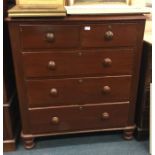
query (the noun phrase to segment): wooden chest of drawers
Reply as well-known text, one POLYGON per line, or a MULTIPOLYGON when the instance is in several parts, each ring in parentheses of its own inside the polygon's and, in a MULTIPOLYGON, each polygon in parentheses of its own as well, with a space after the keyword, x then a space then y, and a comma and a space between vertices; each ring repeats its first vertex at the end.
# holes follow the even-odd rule
POLYGON ((139 77, 139 71, 144 27, 145 23, 145 19, 143 15, 126 15, 118 16, 71 16, 63 18, 40 18, 32 19, 28 18, 12 19, 8 19, 13 53, 14 63, 16 74, 16 79, 20 103, 20 108, 22 120, 22 137, 26 148, 31 148, 35 145, 33 141, 35 137, 53 135, 88 132, 118 130, 124 130, 124 139, 131 139, 135 126, 135 104, 137 92, 137 88, 139 77))

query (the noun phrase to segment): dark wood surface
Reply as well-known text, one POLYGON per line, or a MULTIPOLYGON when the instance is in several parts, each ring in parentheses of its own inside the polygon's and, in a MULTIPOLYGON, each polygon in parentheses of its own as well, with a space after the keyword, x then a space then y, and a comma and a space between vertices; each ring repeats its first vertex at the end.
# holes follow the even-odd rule
POLYGON ((145 20, 143 15, 116 15, 114 16, 70 16, 63 18, 27 18, 13 19, 7 18, 9 26, 16 78, 17 85, 20 103, 20 108, 22 123, 22 132, 21 137, 23 138, 25 148, 32 148, 34 145, 34 137, 59 134, 85 132, 109 130, 124 130, 124 139, 131 139, 135 125, 135 109, 141 57, 142 44, 145 20), (101 113, 108 112, 103 115, 107 118, 109 113, 111 117, 105 122, 101 121, 101 113), (61 124, 54 128, 50 125, 51 119, 56 123, 62 120, 61 124), (85 26, 90 26, 90 31, 85 31, 85 26), (106 57, 106 65, 103 64, 106 57), (84 116, 84 122, 81 122, 84 116), (118 104, 120 102, 125 104, 118 104))
POLYGON ((70 131, 95 129, 110 128, 124 127, 126 124, 128 117, 128 109, 129 103, 123 104, 124 103, 118 104, 112 104, 108 105, 102 104, 96 105, 98 104, 90 105, 63 107, 56 108, 40 109, 30 110, 29 113, 31 130, 34 134, 38 133, 39 134, 44 133, 61 132, 70 131))
POLYGON ((75 25, 45 25, 39 25, 35 24, 31 25, 20 25, 21 47, 21 48, 26 50, 31 49, 42 49, 61 48, 74 48, 79 47, 80 43, 82 47, 103 47, 124 46, 128 46, 133 45, 137 42, 136 41, 135 35, 137 35, 137 31, 138 29, 137 24, 127 24, 121 23, 116 23, 102 24, 96 25, 98 24, 79 25, 75 26, 75 25), (113 35, 111 39, 106 39, 106 33, 109 31, 113 33, 113 35), (54 38, 50 39, 48 38, 51 36, 47 36, 47 35, 52 33, 54 38), (85 30, 85 27, 90 27, 90 30, 85 30), (123 37, 124 35, 129 36, 127 37, 123 37))
POLYGON ((137 107, 136 112, 137 110, 136 121, 137 125, 136 136, 137 140, 143 140, 148 138, 149 136, 149 124, 150 118, 149 120, 150 110, 150 83, 152 83, 152 44, 150 44, 146 42, 144 42, 143 45, 143 55, 141 65, 141 70, 140 75, 141 77, 139 83, 138 94, 137 103, 137 107))
POLYGON ((80 23, 82 22, 84 24, 88 22, 91 23, 102 22, 102 25, 104 20, 104 24, 107 23, 115 22, 119 22, 128 23, 129 21, 136 22, 137 22, 137 18, 139 20, 144 20, 147 18, 144 15, 140 14, 125 14, 123 15, 90 15, 92 16, 86 15, 69 15, 65 17, 60 17, 54 18, 50 17, 36 18, 14 18, 8 17, 7 16, 6 21, 11 22, 9 21, 20 22, 22 24, 26 22, 36 22, 33 24, 48 22, 47 24, 46 25, 50 22, 55 22, 51 24, 65 23, 73 23, 75 22, 80 23))
POLYGON ((21 44, 21 48, 26 50, 27 49, 46 49, 57 48, 78 47, 79 41, 79 28, 78 26, 70 25, 47 25, 43 24, 45 25, 20 25, 20 32, 21 40, 20 38, 21 44), (47 35, 52 33, 53 35, 53 39, 50 39, 50 36, 47 35))
POLYGON ((57 51, 45 52, 45 51, 34 53, 36 52, 24 52, 23 55, 23 64, 24 72, 25 76, 29 78, 34 77, 54 77, 59 76, 59 77, 67 76, 74 77, 81 76, 108 75, 131 75, 133 70, 133 66, 134 50, 132 49, 127 48, 123 48, 121 49, 104 49, 97 50, 99 49, 89 50, 75 50, 57 51))
POLYGON ((136 40, 137 41, 135 36, 137 36, 138 32, 138 26, 136 23, 132 24, 128 23, 116 22, 118 23, 99 24, 101 25, 93 24, 92 24, 87 25, 91 27, 91 31, 85 31, 84 28, 85 25, 82 26, 81 31, 81 46, 84 47, 115 47, 126 46, 130 46, 136 44, 136 40), (107 32, 109 32, 109 31, 113 33, 113 35, 111 39, 109 38, 106 39, 107 32), (127 36, 129 37, 124 37, 127 36))
POLYGON ((12 151, 16 150, 17 139, 19 132, 19 117, 18 106, 17 104, 18 102, 16 94, 12 94, 12 96, 8 102, 3 102, 3 151, 5 152, 12 151))
POLYGON ((70 78, 64 79, 40 80, 31 80, 27 82, 27 89, 28 93, 29 107, 39 107, 53 106, 70 105, 84 104, 88 103, 90 104, 97 103, 117 102, 124 101, 129 101, 130 94, 131 76, 123 76, 119 77, 115 76, 117 77, 100 77, 94 78, 96 77, 86 78, 76 78, 68 79, 70 78))

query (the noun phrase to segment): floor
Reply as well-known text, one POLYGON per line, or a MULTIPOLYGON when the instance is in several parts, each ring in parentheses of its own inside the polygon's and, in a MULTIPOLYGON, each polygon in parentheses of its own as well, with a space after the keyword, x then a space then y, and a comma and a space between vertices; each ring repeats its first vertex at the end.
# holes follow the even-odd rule
POLYGON ((143 141, 139 142, 134 139, 130 141, 126 141, 122 139, 122 134, 120 133, 100 133, 96 134, 86 134, 70 136, 48 137, 50 138, 40 138, 36 140, 36 144, 35 148, 30 150, 26 150, 24 149, 22 144, 20 142, 17 147, 17 151, 12 152, 8 153, 4 153, 4 155, 149 155, 149 145, 148 141, 143 141))

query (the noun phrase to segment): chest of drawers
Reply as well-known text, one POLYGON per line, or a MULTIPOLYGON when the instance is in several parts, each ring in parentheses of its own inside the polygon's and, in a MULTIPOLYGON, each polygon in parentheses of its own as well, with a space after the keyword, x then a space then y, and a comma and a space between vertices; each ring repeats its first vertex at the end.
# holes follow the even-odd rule
POLYGON ((25 148, 32 148, 34 145, 34 137, 55 135, 102 131, 119 130, 124 131, 124 139, 132 139, 133 132, 135 127, 135 104, 137 92, 137 88, 139 77, 139 71, 141 56, 142 43, 145 20, 144 15, 116 15, 114 16, 70 16, 63 18, 33 18, 8 19, 9 25, 10 35, 13 52, 14 64, 16 75, 16 79, 20 104, 20 108, 22 123, 22 131, 21 136, 24 141, 25 148))

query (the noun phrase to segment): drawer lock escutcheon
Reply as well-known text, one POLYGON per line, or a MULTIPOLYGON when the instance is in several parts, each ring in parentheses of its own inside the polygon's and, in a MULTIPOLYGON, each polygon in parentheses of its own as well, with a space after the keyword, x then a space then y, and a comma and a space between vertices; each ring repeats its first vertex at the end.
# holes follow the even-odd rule
POLYGON ((78 52, 78 56, 82 56, 82 52, 78 52))
POLYGON ((102 112, 102 119, 105 120, 109 119, 110 116, 108 112, 104 112, 103 114, 102 112))
POLYGON ((53 124, 58 124, 60 122, 59 117, 53 117, 52 116, 51 121, 53 124))
POLYGON ((46 39, 49 43, 50 42, 54 41, 55 38, 54 33, 46 33, 46 39))
POLYGON ((78 79, 78 83, 81 83, 79 84, 83 83, 83 79, 78 79))
POLYGON ((83 106, 79 106, 79 110, 83 110, 83 106))

